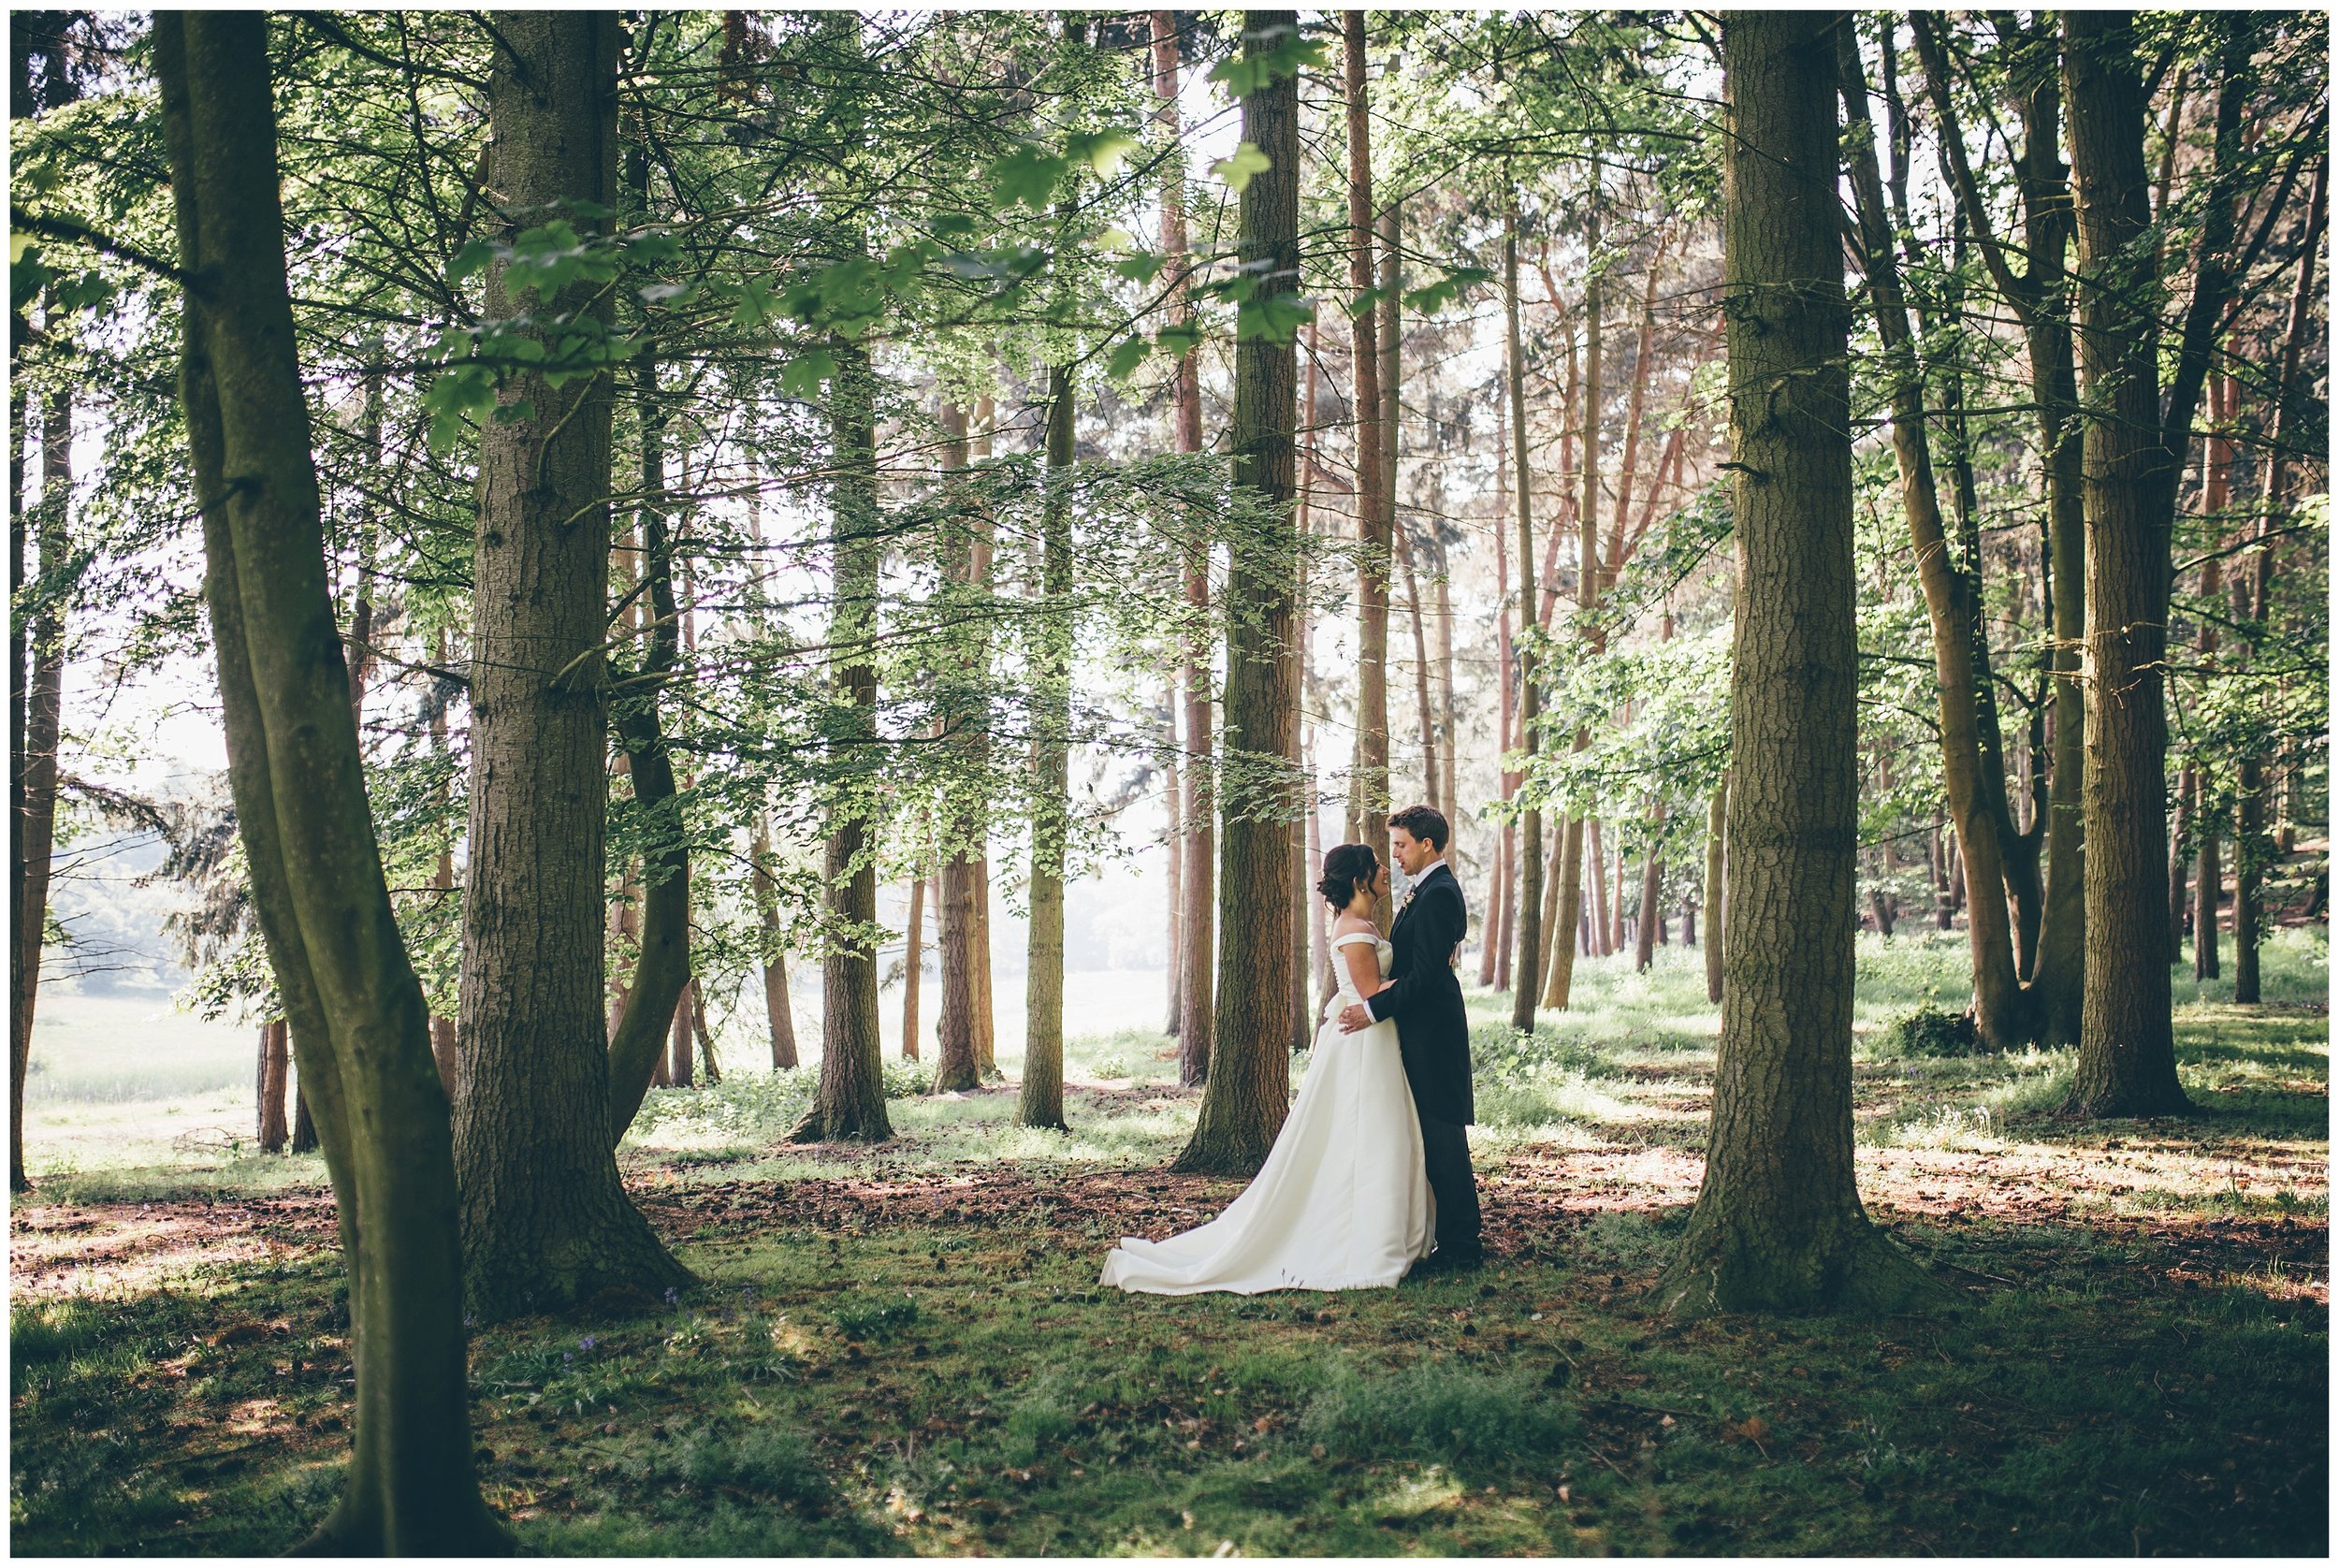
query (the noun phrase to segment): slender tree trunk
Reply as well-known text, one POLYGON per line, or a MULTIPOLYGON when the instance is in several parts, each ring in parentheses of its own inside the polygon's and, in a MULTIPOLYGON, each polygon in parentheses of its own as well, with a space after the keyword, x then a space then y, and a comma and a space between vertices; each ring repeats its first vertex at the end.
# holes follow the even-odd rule
MULTIPOLYGON (((2275 381, 2276 414, 2259 499, 2257 545, 2248 564, 2247 635, 2254 662, 2264 639, 2272 564, 2271 540, 2279 518, 2288 516, 2289 455, 2300 396, 2300 365, 2312 318, 2316 263, 2326 217, 2328 160, 2317 165, 2275 381)), ((2271 849, 2265 835, 2266 766, 2259 753, 2249 752, 2240 760, 2235 890, 2235 1002, 2245 1005, 2260 1002, 2259 948, 2263 920, 2262 874, 2272 851, 2289 852, 2278 831, 2271 849)))
MULTIPOLYGON (((23 477, 28 420, 24 417, 25 398, 11 392, 9 399, 8 491, 10 530, 8 643, 9 771, 10 801, 7 833, 10 860, 10 931, 20 934, 25 929, 24 846, 28 663, 29 641, 23 617, 12 608, 22 604, 26 582, 27 529, 23 477)), ((28 1190, 22 1157, 23 1096, 30 1054, 30 1032, 15 1001, 23 970, 21 952, 11 948, 11 963, 17 965, 11 987, 11 1191, 28 1190)), ((11 361, 14 366, 21 316, 11 315, 11 361)), ((20 64, 20 85, 30 94, 21 76, 26 67, 20 64)))
MULTIPOLYGON (((1657 911, 1663 871, 1662 864, 1652 849, 1645 852, 1638 907, 1635 947, 1635 970, 1645 972, 1652 965, 1654 944, 1662 938, 1662 920, 1657 911)), ((1663 820, 1663 809, 1661 804, 1652 814, 1652 832, 1663 820)))
POLYGON ((1608 897, 1607 862, 1599 819, 1587 819, 1588 860, 1587 872, 1591 883, 1592 909, 1592 951, 1596 956, 1605 957, 1617 950, 1622 911, 1620 905, 1612 913, 1608 897))
MULTIPOLYGON (((1497 505, 1493 527, 1496 564, 1498 705, 1494 729, 1498 760, 1514 749, 1511 727, 1513 661, 1507 563, 1508 513, 1508 442, 1497 437, 1497 505)), ((1480 982, 1503 991, 1510 988, 1512 906, 1515 902, 1515 824, 1506 816, 1498 835, 1495 878, 1482 934, 1491 952, 1482 954, 1480 982)), ((1507 800, 1517 789, 1517 776, 1498 763, 1502 793, 1507 800)))
POLYGON ((1723 208, 1734 506, 1739 583, 1732 683, 1733 781, 1727 805, 1736 896, 1726 933, 1725 986, 1705 1181, 1657 1297, 1666 1313, 1894 1311, 1926 1290, 1925 1277, 1867 1222, 1855 1183, 1852 1093, 1854 861, 1857 836, 1856 640, 1848 356, 1832 68, 1840 12, 1729 12, 1722 32, 1728 126, 1723 208))
POLYGON ((283 1019, 275 1019, 262 1024, 259 1030, 258 1116, 257 1140, 262 1154, 280 1154, 284 1152, 288 1135, 286 1121, 286 1095, 290 1058, 288 1028, 283 1019))
MULTIPOLYGON (((516 377, 499 394, 503 411, 528 415, 483 423, 473 598, 472 763, 458 1036, 463 1086, 454 1128, 468 1304, 483 1320, 556 1309, 616 1285, 659 1289, 690 1282, 622 1190, 614 1158, 616 1059, 603 1016, 606 696, 612 387, 602 374, 554 387, 535 373, 516 377)), ((615 196, 615 108, 618 38, 614 16, 546 12, 501 15, 490 87, 491 184, 513 214, 507 239, 558 200, 610 203, 615 196)), ((672 1006, 639 995, 639 976, 618 1035, 646 1048, 625 1076, 645 1082, 672 1006)), ((488 313, 501 318, 519 312, 500 268, 489 271, 488 313)), ((591 286, 576 285, 551 305, 599 312, 591 286)), ((297 1053, 305 1033, 298 1012, 291 1019, 297 1053)), ((637 771, 652 755, 627 748, 637 771)))
MULTIPOLYGON (((970 1090, 981 1082, 979 1040, 990 1027, 986 929, 987 867, 980 848, 987 828, 981 790, 953 791, 948 798, 937 939, 941 949, 941 995, 937 1024, 937 1063, 932 1083, 937 1094, 970 1090)), ((944 726, 960 750, 966 771, 979 780, 988 769, 989 640, 979 632, 974 646, 964 656, 944 696, 944 726)), ((974 602, 989 594, 987 519, 968 501, 945 535, 943 572, 954 591, 974 602)), ((970 462, 966 411, 946 401, 941 408, 943 484, 963 498, 966 493, 959 476, 970 462)))
POLYGON ((1373 842, 1389 807, 1389 742, 1387 683, 1388 603, 1392 544, 1391 519, 1385 509, 1387 465, 1384 402, 1380 385, 1379 312, 1373 306, 1374 240, 1363 11, 1343 11, 1347 167, 1347 236, 1352 315, 1356 478, 1355 494, 1358 536, 1357 610, 1358 627, 1356 748, 1351 775, 1346 835, 1351 842, 1373 842))
POLYGON ((321 513, 287 289, 265 21, 258 12, 161 13, 154 18, 154 52, 182 265, 189 279, 180 386, 205 539, 206 584, 233 791, 255 908, 301 1062, 304 1094, 317 1102, 348 1273, 356 1406, 341 1501, 304 1546, 314 1555, 477 1555, 510 1545, 480 1498, 473 1471, 448 1106, 430 1057, 428 1009, 401 941, 371 828, 348 682, 327 587, 321 513))
POLYGON ((912 878, 906 925, 905 966, 901 1048, 904 1061, 920 1060, 920 1009, 923 932, 923 925, 926 889, 926 879, 922 875, 912 878))
MULTIPOLYGON (((1506 370, 1520 583, 1519 624, 1523 629, 1535 621, 1531 474, 1523 399, 1524 367, 1519 318, 1517 190, 1506 186, 1504 241, 1506 370)), ((1518 965, 1513 995, 1512 1026, 1521 1031, 1533 1031, 1538 993, 1544 860, 1541 811, 1532 804, 1522 812, 1514 905, 1517 911, 1518 965)), ((1518 649, 1519 743, 1530 771, 1540 744, 1535 721, 1539 707, 1539 675, 1530 653, 1518 649)), ((1571 822, 1567 840, 1574 846, 1576 830, 1571 822)))
MULTIPOLYGON (((41 596, 30 617, 31 676, 27 692, 19 769, 20 814, 14 837, 17 849, 11 1036, 11 1191, 30 1189, 22 1160, 23 1095, 36 1013, 54 846, 65 646, 62 577, 66 566, 68 513, 72 480, 70 457, 72 406, 70 391, 60 389, 47 399, 41 441, 41 496, 36 529, 41 596)), ((62 330, 57 312, 51 311, 51 330, 62 330)), ((21 448, 9 460, 21 461, 21 448)))
MULTIPOLYGON (((1209 1071, 1214 1024, 1216 803, 1213 783, 1213 726, 1209 638, 1211 540, 1206 518, 1189 517, 1184 566, 1187 626, 1180 681, 1185 707, 1187 824, 1184 850, 1179 1075, 1182 1084, 1203 1082, 1209 1071)), ((1174 153, 1166 160, 1160 245, 1173 282, 1168 306, 1172 327, 1192 322, 1183 161, 1174 153)), ((1161 104, 1155 116, 1175 139, 1181 129, 1178 104, 1179 56, 1174 11, 1151 12, 1155 88, 1161 104)), ((1198 352, 1180 356, 1174 372, 1174 447, 1182 455, 1203 449, 1198 352)))
POLYGON ((778 912, 776 883, 772 875, 772 853, 766 821, 760 812, 756 818, 750 848, 750 895, 756 910, 761 949, 760 965, 771 1047, 772 1066, 777 1070, 793 1069, 799 1062, 785 963, 784 938, 778 912))
POLYGON ((1462 812, 1457 785, 1460 728, 1455 706, 1453 673, 1452 611, 1450 602, 1450 572, 1444 544, 1437 539, 1434 526, 1431 533, 1438 634, 1437 639, 1438 719, 1446 738, 1441 755, 1444 769, 1436 798, 1450 820, 1459 821, 1462 812))
POLYGON ((1838 41, 1840 93, 1853 134, 1847 145, 1859 215, 1860 248, 1882 344, 1892 413, 1891 426, 1902 505, 1932 630, 1944 793, 1955 823, 1970 887, 1978 888, 1968 921, 1973 1019, 1983 1040, 1996 1047, 2020 1044, 2036 1034, 2027 999, 2020 984, 2008 900, 1998 893, 2009 885, 2003 850, 2014 835, 2005 809, 1995 708, 1989 702, 1986 643, 1982 639, 1979 563, 1953 546, 1944 527, 1926 425, 1925 368, 1919 362, 1879 170, 1856 35, 1846 27, 1838 41))
POLYGON ((2196 980, 2219 978, 2219 911, 2223 884, 2220 847, 2221 808, 2211 806, 2211 783, 2205 775, 2200 777, 2201 806, 2198 818, 2199 868, 2194 886, 2194 973, 2196 980))
MULTIPOLYGON (((1296 357, 1292 344, 1256 338, 1237 342, 1233 439, 1234 484, 1258 497, 1263 517, 1230 541, 1229 600, 1226 687, 1225 879, 1219 894, 1224 959, 1216 1007, 1217 1037, 1194 1135, 1175 1164, 1182 1170, 1249 1175, 1263 1162, 1287 1112, 1288 1071, 1284 1044, 1292 953, 1286 887, 1296 747, 1291 730, 1296 530, 1293 526, 1296 357)), ((1299 290, 1297 78, 1263 82, 1242 100, 1242 137, 1267 156, 1271 167, 1251 180, 1241 196, 1238 255, 1269 297, 1299 290)), ((1297 33, 1297 12, 1245 12, 1244 53, 1254 60, 1297 33)))
POLYGON ((1180 701, 1175 675, 1170 676, 1167 696, 1168 745, 1163 753, 1167 825, 1163 840, 1168 884, 1166 917, 1167 999, 1164 1033, 1175 1037, 1181 1025, 1183 961, 1181 949, 1183 904, 1182 880, 1184 805, 1180 772, 1176 759, 1180 701))
POLYGON ((1564 833, 1553 834, 1546 862, 1542 921, 1544 947, 1538 971, 1544 976, 1544 993, 1540 1005, 1547 1007, 1558 1007, 1555 993, 1560 968, 1554 950, 1564 934, 1559 915, 1564 851, 1564 833))
POLYGON ((1034 802, 1027 958, 1025 1056, 1016 1120, 1025 1126, 1064 1128, 1064 1005, 1065 876, 1068 829, 1068 773, 1072 662, 1075 631, 1069 599, 1073 587, 1073 549, 1069 473, 1075 456, 1075 407, 1071 370, 1063 365, 1050 368, 1045 450, 1047 489, 1042 507, 1043 588, 1048 603, 1038 622, 1032 674, 1036 719, 1033 742, 1034 802))
POLYGON ((1302 896, 1307 905, 1313 972, 1316 975, 1317 994, 1328 999, 1338 987, 1332 971, 1325 908, 1314 889, 1322 877, 1325 850, 1321 841, 1321 799, 1319 792, 1314 734, 1310 734, 1304 751, 1305 781, 1305 841, 1307 863, 1302 877, 1302 896))
MULTIPOLYGON (((883 1094, 876 951, 869 934, 875 922, 877 873, 869 828, 859 804, 841 800, 828 809, 825 868, 829 917, 838 928, 829 934, 823 965, 822 1057, 816 1100, 789 1137, 798 1142, 849 1140, 881 1142, 893 1136, 883 1094)), ((879 504, 872 404, 874 382, 865 349, 839 338, 834 350, 839 368, 829 404, 836 476, 833 484, 831 531, 835 600, 830 632, 839 705, 839 743, 850 753, 876 737, 878 603, 884 537, 879 504)))
POLYGON ((2199 791, 2196 769, 2189 763, 2180 768, 2168 863, 2168 963, 2175 964, 2184 960, 2186 940, 2193 905, 2187 894, 2192 861, 2189 851, 2194 840, 2194 819, 2199 791))
POLYGON ((1422 603, 1415 568, 1414 552, 1407 530, 1396 529, 1397 552, 1408 602, 1416 675, 1417 709, 1424 782, 1423 800, 1434 808, 1440 807, 1438 753, 1431 697, 1431 681, 1422 603))
POLYGON ((2071 162, 2078 202, 2081 356, 2086 382, 2085 462, 2090 582, 2086 667, 2091 690, 2085 816, 2087 944, 2079 1060, 2066 1111, 2074 1115, 2177 1114, 2191 1107, 2175 1072, 2167 953, 2164 682, 2173 483, 2160 425, 2156 268, 2143 249, 2150 227, 2143 154, 2144 104, 2129 19, 2119 13, 2067 12, 2062 19, 2071 162))

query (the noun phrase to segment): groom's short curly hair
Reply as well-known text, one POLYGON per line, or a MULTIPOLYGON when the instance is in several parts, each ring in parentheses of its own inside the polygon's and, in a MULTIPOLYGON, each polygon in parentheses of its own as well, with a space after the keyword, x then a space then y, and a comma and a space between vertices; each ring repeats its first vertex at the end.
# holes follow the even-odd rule
POLYGON ((1391 829, 1402 828, 1415 838, 1428 843, 1442 853, 1449 843, 1450 830, 1446 817, 1433 807, 1424 805, 1414 805, 1394 813, 1386 820, 1391 829))

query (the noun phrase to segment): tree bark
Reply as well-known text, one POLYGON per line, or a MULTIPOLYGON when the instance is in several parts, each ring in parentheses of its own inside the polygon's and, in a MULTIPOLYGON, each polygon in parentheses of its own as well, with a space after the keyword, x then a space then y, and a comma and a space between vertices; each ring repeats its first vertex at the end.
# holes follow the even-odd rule
POLYGON ((785 949, 777 906, 777 888, 772 874, 772 854, 766 820, 758 813, 750 847, 750 895, 756 910, 762 951, 760 965, 771 1047, 772 1066, 777 1070, 793 1069, 799 1063, 785 964, 785 949))
POLYGON ((2065 87, 2078 208, 2080 347, 2085 381, 2085 478, 2090 580, 2086 664, 2091 690, 2085 816, 2087 944, 2079 1058, 2066 1113, 2096 1117, 2178 1113, 2191 1108, 2175 1072, 2166 943, 2165 654, 2174 479, 2160 424, 2157 269, 2145 246, 2151 226, 2143 154, 2144 104, 2129 18, 2118 13, 2070 12, 2063 15, 2065 87))
MULTIPOLYGON (((454 1125, 468 1304, 484 1320, 557 1309, 612 1286, 660 1289, 690 1281, 622 1190, 614 1158, 618 1056, 603 1017, 605 771, 612 386, 599 373, 555 388, 534 372, 514 377, 499 393, 501 413, 529 404, 527 417, 483 421, 474 573, 470 802, 458 1035, 464 1088, 454 1125)), ((558 201, 613 201, 617 34, 614 16, 514 12, 500 18, 490 87, 491 182, 510 212, 507 240, 558 201)), ((631 993, 617 1038, 633 1047, 625 1081, 646 1083, 675 999, 648 998, 631 993)), ((488 273, 488 314, 507 318, 523 310, 497 267, 488 273)), ((602 312, 590 286, 575 285, 545 306, 602 312)), ((634 768, 649 764, 652 752, 627 748, 634 768)), ((302 1046, 302 1019, 293 1014, 295 1051, 302 1046)))
MULTIPOLYGON (((1517 789, 1516 776, 1500 762, 1513 749, 1511 726, 1513 661, 1507 551, 1508 523, 1508 441, 1497 436, 1497 505, 1493 527, 1496 572, 1498 704, 1494 725, 1500 785, 1506 800, 1517 789)), ((1492 984, 1498 991, 1509 989, 1511 907, 1514 901, 1515 825, 1506 816, 1497 835, 1495 874, 1483 925, 1480 985, 1492 984)))
MULTIPOLYGON (((1504 241, 1506 373, 1520 585, 1520 628, 1535 625, 1532 485, 1523 400, 1524 369, 1519 316, 1517 189, 1506 184, 1504 241)), ((1518 928, 1518 965, 1513 992, 1512 1026, 1525 1033, 1533 1030, 1537 1001, 1542 936, 1543 846, 1541 811, 1532 803, 1522 811, 1514 899, 1518 928)), ((1540 744, 1535 720, 1539 708, 1538 675, 1533 656, 1523 646, 1518 649, 1519 742, 1530 773, 1540 744)), ((1567 862, 1572 863, 1576 827, 1570 821, 1567 862)))
MULTIPOLYGON (((1188 621, 1179 683, 1184 695, 1186 742, 1186 830, 1182 890, 1179 1076, 1182 1085, 1200 1083, 1209 1072, 1214 1022, 1216 804, 1213 783, 1213 725, 1208 644, 1211 543, 1206 520, 1196 515, 1188 521, 1184 576, 1188 621)), ((1174 153, 1166 160, 1161 225, 1161 249, 1173 280, 1167 311, 1172 327, 1192 323, 1183 159, 1174 153)), ((1155 87, 1161 103, 1155 117, 1177 138, 1181 117, 1177 105, 1179 55, 1174 11, 1151 12, 1155 87)), ((1178 359, 1174 376, 1174 448, 1181 455, 1202 450, 1198 350, 1178 359)))
MULTIPOLYGON (((1661 934, 1661 918, 1657 912, 1663 871, 1663 864, 1652 849, 1645 852, 1637 915, 1635 945, 1635 970, 1646 972, 1653 964, 1653 948, 1661 934)), ((1663 820, 1663 811, 1661 804, 1652 817, 1652 830, 1663 820)))
POLYGON ((2220 844, 2223 809, 2210 806, 2211 785, 2206 775, 2199 775, 2201 802, 2198 816, 2198 868, 2193 890, 2194 979, 2215 979, 2219 977, 2219 910, 2223 887, 2220 844))
POLYGON ((1661 1309, 1677 1317, 1734 1311, 1883 1313, 1908 1305, 1929 1283, 1866 1218, 1855 1183, 1852 1092, 1854 899, 1857 821, 1856 649, 1847 307, 1843 292, 1833 35, 1851 19, 1830 12, 1732 12, 1722 31, 1728 121, 1723 212, 1732 481, 1739 584, 1732 683, 1733 776, 1727 808, 1734 899, 1724 939, 1726 977, 1706 1175, 1677 1254, 1657 1287, 1661 1309))
POLYGON ((1047 491, 1042 504, 1043 588, 1048 603, 1039 619, 1031 675, 1036 709, 1033 742, 1034 806, 1029 905, 1025 1057, 1016 1112, 1019 1125, 1064 1128, 1064 878, 1068 832, 1068 759, 1074 628, 1069 598, 1073 588, 1073 550, 1069 474, 1075 453, 1075 407, 1071 370, 1062 365, 1050 368, 1045 450, 1047 491))
POLYGON ((282 1154, 287 1143, 286 1096, 290 1059, 288 1028, 283 1019, 275 1019, 262 1024, 259 1029, 258 1112, 257 1141, 262 1154, 282 1154))
POLYGON ((692 993, 695 982, 687 983, 676 1000, 668 1029, 668 1075, 671 1086, 692 1087, 695 1080, 693 1040, 691 1025, 692 993))
MULTIPOLYGON (((987 825, 980 793, 953 790, 945 801, 947 849, 941 871, 941 911, 938 922, 942 991, 936 1029, 937 1061, 931 1086, 936 1094, 970 1090, 981 1082, 980 1041, 992 1026, 988 984, 987 864, 980 849, 987 825)), ((967 773, 980 779, 987 770, 990 751, 988 710, 989 646, 987 634, 978 632, 943 697, 945 730, 954 737, 967 773)), ((955 591, 973 601, 988 594, 990 584, 988 518, 969 501, 951 523, 944 543, 944 574, 955 591)), ((963 497, 970 453, 968 417, 965 409, 946 401, 941 408, 943 484, 963 497)))
POLYGON ((156 13, 154 58, 186 294, 179 387, 203 526, 207 592, 239 828, 249 861, 252 896, 301 1066, 304 1095, 316 1101, 348 1271, 356 1400, 353 1451, 339 1503, 303 1548, 317 1555, 471 1555, 508 1549, 509 1541, 480 1498, 473 1471, 448 1107, 430 1056, 428 1009, 400 935, 372 831, 348 681, 327 586, 321 512, 287 285, 265 20, 258 12, 156 13))
POLYGON ((1167 1000, 1164 1033, 1175 1038, 1181 1024, 1183 961, 1181 949, 1183 904, 1182 881, 1184 807, 1180 771, 1176 759, 1180 700, 1174 673, 1168 683, 1167 703, 1168 743, 1162 754, 1167 820, 1163 840, 1168 886, 1166 916, 1167 1000))
POLYGON ((906 922, 905 964, 901 1051, 903 1061, 919 1061, 920 1008, 923 958, 923 921, 926 889, 926 879, 921 876, 912 878, 906 922))
POLYGON ((1450 600, 1450 572, 1445 546, 1432 524, 1431 533, 1438 628, 1437 642, 1438 718, 1446 738, 1441 753, 1443 774, 1436 798, 1451 822, 1459 822, 1462 813, 1457 784, 1460 727, 1456 712, 1453 684, 1452 613, 1450 600))
MULTIPOLYGON (((30 1190, 23 1162, 23 1094, 36 1007, 54 847, 65 644, 62 575, 66 566, 68 513, 72 481, 70 456, 72 404, 70 391, 60 389, 47 399, 41 439, 41 493, 36 528, 41 589, 30 618, 29 653, 31 664, 18 767, 19 818, 13 837, 17 850, 11 1036, 11 1191, 30 1190)), ((52 331, 61 326, 51 312, 52 331)))
MULTIPOLYGON (((1292 689, 1296 530, 1293 520, 1296 357, 1292 344, 1252 338, 1237 341, 1233 448, 1235 486, 1257 497, 1262 515, 1230 540, 1228 598, 1239 613, 1228 617, 1226 689, 1225 879, 1220 892, 1221 963, 1213 1058, 1195 1131, 1174 1169, 1249 1176, 1262 1164, 1287 1112, 1286 1010, 1293 954, 1286 901, 1294 746, 1292 689)), ((1270 297, 1300 288, 1298 96, 1296 76, 1264 82, 1242 99, 1242 133, 1270 161, 1241 193, 1238 257, 1270 297)), ((1244 49, 1254 60, 1297 32, 1297 12, 1245 12, 1244 49)))
POLYGON ((1346 831, 1348 842, 1374 842, 1389 808, 1389 744, 1387 668, 1392 527, 1386 508, 1387 462, 1378 336, 1379 315, 1371 293, 1375 288, 1374 235, 1363 11, 1342 11, 1345 96, 1347 232, 1353 341, 1353 410, 1356 436, 1355 500, 1358 540, 1357 609, 1358 634, 1356 739, 1346 831))
MULTIPOLYGON (((849 795, 834 799, 826 809, 825 882, 830 930, 823 963, 822 1058, 816 1099, 790 1136, 790 1141, 884 1141, 893 1136, 883 1093, 875 926, 877 873, 869 829, 870 803, 849 795)), ((884 548, 875 457, 874 380, 865 348, 839 337, 832 349, 839 368, 829 402, 834 462, 831 519, 834 599, 829 639, 836 667, 837 712, 835 744, 847 753, 867 750, 877 737, 878 682, 875 661, 880 569, 884 548)))
POLYGON ((2192 864, 2188 848, 2193 841, 2195 806, 2200 794, 2195 768, 2189 762, 2180 769, 2168 862, 2168 893, 2167 961, 2172 965, 2182 961, 2193 905, 2187 893, 2192 864))

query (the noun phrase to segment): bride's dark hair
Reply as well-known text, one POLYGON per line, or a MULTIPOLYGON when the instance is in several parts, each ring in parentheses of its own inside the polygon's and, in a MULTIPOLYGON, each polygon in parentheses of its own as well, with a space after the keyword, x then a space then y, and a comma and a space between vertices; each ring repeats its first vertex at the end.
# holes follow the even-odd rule
POLYGON ((1378 855, 1372 846, 1360 842, 1337 845, 1326 853, 1324 864, 1324 874, 1317 885, 1319 893, 1335 911, 1345 909, 1359 888, 1369 890, 1380 864, 1378 855))

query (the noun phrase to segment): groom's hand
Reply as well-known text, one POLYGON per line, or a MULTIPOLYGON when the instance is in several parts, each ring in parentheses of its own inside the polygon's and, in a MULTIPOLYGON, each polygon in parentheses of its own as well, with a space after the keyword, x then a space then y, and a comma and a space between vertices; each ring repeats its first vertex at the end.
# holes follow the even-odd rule
POLYGON ((1353 1033, 1371 1026, 1374 1021, 1366 1007, 1361 1004, 1351 1004, 1344 1009, 1339 1020, 1343 1033, 1353 1033))

